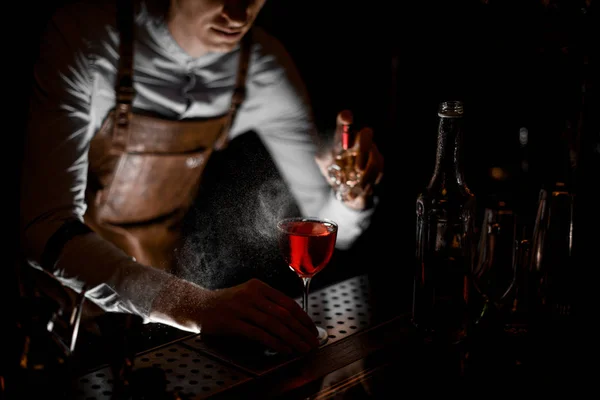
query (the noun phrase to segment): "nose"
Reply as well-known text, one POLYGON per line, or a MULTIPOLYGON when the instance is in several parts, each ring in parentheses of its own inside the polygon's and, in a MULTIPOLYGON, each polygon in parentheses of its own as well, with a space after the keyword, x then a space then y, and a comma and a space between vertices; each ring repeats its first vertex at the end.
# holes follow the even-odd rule
POLYGON ((223 8, 222 14, 229 22, 230 27, 235 28, 240 28, 244 26, 248 22, 249 18, 249 13, 251 4, 254 0, 232 0, 228 1, 225 1, 223 8))

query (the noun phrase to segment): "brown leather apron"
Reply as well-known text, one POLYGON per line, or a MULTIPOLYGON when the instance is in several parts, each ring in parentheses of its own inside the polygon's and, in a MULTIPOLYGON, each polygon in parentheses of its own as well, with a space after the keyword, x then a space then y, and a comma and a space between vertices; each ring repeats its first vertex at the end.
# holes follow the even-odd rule
MULTIPOLYGON (((117 81, 117 105, 108 115, 103 124, 90 143, 87 198, 88 209, 83 219, 92 229, 121 248, 139 262, 157 268, 172 271, 175 263, 174 250, 180 245, 182 221, 197 194, 204 167, 212 153, 226 146, 230 126, 244 97, 246 76, 250 50, 250 33, 246 34, 241 44, 241 52, 235 87, 228 114, 209 119, 176 121, 132 112, 132 103, 134 95, 133 82, 133 8, 119 8, 118 26, 121 34, 119 74, 117 81)), ((132 3, 126 1, 118 4, 132 3)))

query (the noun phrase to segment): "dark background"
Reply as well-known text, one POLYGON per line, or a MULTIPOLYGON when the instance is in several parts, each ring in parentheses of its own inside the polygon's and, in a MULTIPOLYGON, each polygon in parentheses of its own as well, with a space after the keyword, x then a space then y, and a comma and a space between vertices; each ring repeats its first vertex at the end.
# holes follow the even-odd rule
MULTIPOLYGON (((594 82, 597 76, 598 5, 593 1, 509 0, 358 1, 328 0, 268 0, 257 22, 279 38, 289 50, 307 84, 319 129, 332 129, 337 111, 347 108, 353 111, 358 123, 374 127, 377 144, 386 158, 386 174, 381 189, 381 204, 372 229, 358 250, 366 268, 381 268, 395 276, 407 277, 413 271, 401 254, 412 254, 414 245, 414 201, 419 190, 427 183, 434 164, 437 115, 437 105, 441 100, 460 99, 465 102, 466 117, 465 146, 466 179, 475 194, 483 198, 498 188, 487 177, 491 166, 513 167, 518 164, 518 128, 527 127, 530 133, 530 160, 533 192, 544 182, 556 179, 567 171, 566 143, 573 142, 579 150, 579 159, 575 173, 578 192, 584 194, 597 185, 599 132, 596 114, 599 108, 594 82), (583 102, 582 86, 585 81, 587 91, 583 102)), ((7 100, 10 107, 4 118, 13 125, 4 129, 10 145, 6 151, 9 201, 8 212, 12 249, 17 240, 18 181, 22 134, 25 119, 32 64, 36 57, 38 36, 51 12, 67 0, 16 4, 7 13, 8 43, 9 77, 7 100)), ((13 294, 12 279, 5 279, 8 289, 2 293, 13 294)))
POLYGON ((600 130, 595 116, 600 109, 597 95, 599 22, 597 2, 522 0, 457 0, 348 2, 349 1, 270 1, 258 22, 278 36, 291 52, 309 88, 320 129, 330 129, 339 110, 349 107, 360 122, 374 128, 376 141, 386 160, 386 176, 380 191, 381 204, 371 230, 353 257, 364 270, 378 270, 392 282, 407 282, 405 293, 410 297, 412 265, 405 255, 414 254, 415 196, 429 181, 435 161, 437 118, 437 106, 441 100, 459 99, 465 102, 466 122, 464 138, 465 181, 483 204, 492 195, 510 192, 532 213, 541 187, 557 180, 567 180, 580 197, 577 241, 580 248, 593 214, 589 194, 598 188, 600 130), (524 127, 529 131, 528 157, 529 173, 520 174, 519 130, 524 127), (491 167, 502 167, 510 174, 505 182, 494 181, 488 175, 491 167), (572 165, 568 154, 570 148, 577 152, 577 162, 572 165))

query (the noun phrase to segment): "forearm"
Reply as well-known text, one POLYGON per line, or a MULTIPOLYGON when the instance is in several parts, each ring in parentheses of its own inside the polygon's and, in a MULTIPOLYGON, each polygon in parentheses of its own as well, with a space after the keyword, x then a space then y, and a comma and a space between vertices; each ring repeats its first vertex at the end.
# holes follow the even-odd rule
POLYGON ((142 265, 134 261, 118 248, 95 233, 89 233, 84 235, 77 236, 66 243, 57 261, 54 271, 50 271, 65 285, 79 292, 85 287, 87 297, 106 311, 115 312, 129 312, 139 315, 148 320, 154 300, 160 290, 172 280, 173 276, 166 272, 147 266, 142 265))
POLYGON ((153 301, 148 320, 151 322, 162 323, 183 330, 196 333, 200 333, 200 322, 203 308, 210 306, 211 298, 211 291, 203 288, 191 282, 175 278, 166 283, 157 293, 153 301))

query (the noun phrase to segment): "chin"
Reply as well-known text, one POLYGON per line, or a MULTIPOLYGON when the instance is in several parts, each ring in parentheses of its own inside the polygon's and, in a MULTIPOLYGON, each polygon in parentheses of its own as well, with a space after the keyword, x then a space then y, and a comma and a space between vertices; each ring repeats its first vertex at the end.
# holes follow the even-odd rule
POLYGON ((223 53, 229 52, 235 49, 238 43, 239 42, 234 42, 236 43, 225 43, 215 44, 210 47, 210 48, 212 52, 223 53))
POLYGON ((204 42, 209 51, 213 52, 217 52, 221 53, 233 51, 238 45, 244 36, 249 32, 244 32, 244 33, 235 38, 227 38, 213 32, 209 32, 209 34, 204 38, 204 42))

